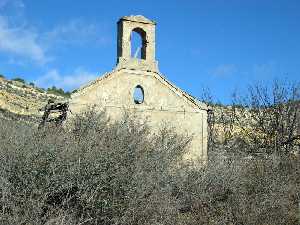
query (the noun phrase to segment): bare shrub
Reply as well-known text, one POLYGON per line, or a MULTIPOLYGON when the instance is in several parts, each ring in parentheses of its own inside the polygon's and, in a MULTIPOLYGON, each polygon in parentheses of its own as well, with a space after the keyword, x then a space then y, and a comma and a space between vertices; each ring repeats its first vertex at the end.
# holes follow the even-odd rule
POLYGON ((248 95, 235 95, 233 105, 227 106, 213 103, 211 95, 206 93, 204 97, 212 109, 209 122, 212 136, 209 151, 209 166, 200 174, 193 174, 192 178, 194 182, 190 181, 185 192, 190 202, 189 218, 192 225, 200 221, 204 224, 298 224, 300 220, 299 210, 300 192, 300 182, 299 177, 300 167, 299 155, 300 93, 300 86, 296 84, 279 83, 275 81, 272 87, 260 85, 254 85, 249 88, 248 95), (192 197, 189 193, 193 193, 192 197))
MULTIPOLYGON (((190 139, 186 137, 179 136, 165 126, 156 134, 151 134, 147 124, 141 124, 135 117, 125 113, 122 120, 115 122, 110 121, 105 112, 98 112, 91 109, 80 115, 75 116, 64 128, 46 127, 40 130, 25 124, 0 119, 0 158, 0 224, 49 225, 78 224, 133 224, 140 225, 151 224, 189 225, 198 224, 219 225, 223 224, 240 225, 299 225, 300 177, 300 159, 291 154, 277 154, 286 149, 285 145, 273 151, 274 145, 268 145, 268 154, 259 155, 247 153, 254 151, 254 145, 249 152, 249 144, 246 140, 236 144, 234 133, 225 143, 217 141, 217 132, 211 141, 208 167, 195 169, 187 167, 183 162, 182 158, 190 139), (239 151, 247 154, 237 154, 239 151)), ((227 120, 227 116, 218 120, 216 113, 213 122, 227 120)), ((231 124, 238 122, 229 120, 225 125, 235 127, 231 124)), ((261 151, 260 141, 256 148, 261 151)), ((224 110, 222 115, 226 116, 228 111, 224 110)), ((236 114, 232 113, 233 119, 236 114)))
POLYGON ((285 154, 295 151, 299 152, 300 142, 300 84, 292 84, 275 81, 271 87, 264 85, 257 84, 249 87, 248 94, 241 96, 235 95, 234 98, 232 110, 235 120, 234 122, 241 130, 242 135, 248 144, 249 150, 255 153, 265 153, 270 154, 274 152, 285 154))
MULTIPOLYGON (((144 224, 145 218, 149 222, 163 222, 171 217, 162 218, 165 211, 160 212, 161 216, 151 212, 155 206, 154 200, 161 204, 167 210, 171 203, 172 184, 176 181, 176 170, 181 166, 176 163, 180 161, 189 140, 163 128, 159 134, 150 136, 148 127, 144 124, 137 124, 129 116, 118 122, 110 123, 103 112, 98 114, 91 110, 82 115, 75 117, 70 126, 63 129, 46 129, 37 131, 21 127, 16 128, 14 122, 7 125, 8 133, 2 131, 1 166, 0 182, 1 198, 0 203, 1 209, 0 213, 1 222, 7 224, 51 224, 66 223, 81 224, 129 224, 133 223, 144 224), (153 203, 148 212, 144 206, 149 206, 147 202, 153 203), (162 203, 162 198, 170 200, 162 203), (132 217, 132 214, 140 216, 132 217)), ((175 209, 168 212, 176 213, 175 209)))
MULTIPOLYGON (((299 160, 292 161, 274 157, 268 158, 255 158, 251 159, 243 158, 227 158, 223 155, 218 155, 211 163, 200 180, 196 181, 197 187, 195 191, 198 195, 194 202, 195 208, 194 213, 199 217, 206 220, 205 224, 297 224, 299 220, 297 213, 299 198, 300 182, 299 177, 300 173, 299 160), (200 210, 198 200, 200 200, 200 208, 203 204, 206 211, 198 215, 196 209, 200 210), (289 167, 284 172, 282 167, 289 167)), ((188 193, 193 191, 189 190, 188 193)))
POLYGON ((278 154, 287 155, 291 153, 299 154, 300 148, 300 84, 294 83, 280 82, 275 80, 272 85, 255 84, 248 87, 248 92, 239 95, 237 91, 233 95, 233 101, 232 105, 226 106, 214 103, 210 94, 205 94, 203 99, 209 104, 211 109, 210 116, 209 125, 211 132, 211 136, 210 140, 212 145, 211 151, 216 150, 219 144, 223 145, 223 150, 230 151, 234 154, 241 155, 273 154, 275 152, 278 154), (231 145, 235 145, 236 152, 232 152, 231 145))

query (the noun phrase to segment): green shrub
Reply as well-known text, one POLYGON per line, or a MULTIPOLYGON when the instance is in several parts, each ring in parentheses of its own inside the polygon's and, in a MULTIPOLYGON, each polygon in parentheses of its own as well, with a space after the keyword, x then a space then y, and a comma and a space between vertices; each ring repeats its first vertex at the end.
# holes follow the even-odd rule
POLYGON ((51 86, 53 87, 47 89, 47 92, 51 94, 59 95, 65 97, 70 97, 70 92, 66 92, 61 88, 56 88, 55 86, 51 86))
POLYGON ((41 93, 44 93, 45 91, 45 89, 43 88, 36 87, 36 90, 41 93))
POLYGON ((26 84, 24 83, 26 83, 24 79, 20 78, 18 78, 18 77, 11 80, 16 81, 26 84))

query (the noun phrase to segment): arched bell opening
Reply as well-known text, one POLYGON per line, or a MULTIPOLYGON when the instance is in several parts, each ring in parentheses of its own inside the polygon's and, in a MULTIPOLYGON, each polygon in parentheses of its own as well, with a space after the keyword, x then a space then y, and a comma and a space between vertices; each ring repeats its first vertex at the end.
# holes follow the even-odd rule
POLYGON ((131 56, 132 58, 136 58, 146 60, 146 50, 147 46, 146 33, 143 29, 139 28, 136 28, 132 30, 130 38, 131 46, 131 56))

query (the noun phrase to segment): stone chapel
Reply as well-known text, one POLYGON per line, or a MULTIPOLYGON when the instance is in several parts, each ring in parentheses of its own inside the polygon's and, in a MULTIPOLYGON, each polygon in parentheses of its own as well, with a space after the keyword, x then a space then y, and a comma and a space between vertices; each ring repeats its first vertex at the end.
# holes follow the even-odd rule
POLYGON ((93 106, 100 110, 105 110, 111 119, 119 119, 123 116, 124 110, 135 113, 138 117, 146 121, 154 132, 166 124, 180 134, 187 134, 193 137, 186 155, 184 159, 206 164, 207 160, 207 146, 208 136, 207 113, 207 105, 197 100, 193 97, 180 89, 170 82, 159 72, 158 63, 155 57, 155 33, 156 23, 140 15, 135 16, 125 16, 120 19, 117 24, 117 63, 114 69, 86 85, 82 87, 75 93, 71 97, 70 104, 70 108, 73 114, 82 112, 90 106, 93 106), (131 39, 133 31, 137 33, 141 36, 142 44, 140 58, 132 57, 131 48, 131 39))

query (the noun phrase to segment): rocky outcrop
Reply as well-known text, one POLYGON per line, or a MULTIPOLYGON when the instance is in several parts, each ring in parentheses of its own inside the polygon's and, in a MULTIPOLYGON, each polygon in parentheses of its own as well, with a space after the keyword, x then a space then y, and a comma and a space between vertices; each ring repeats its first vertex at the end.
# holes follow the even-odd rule
POLYGON ((55 101, 66 101, 65 97, 60 96, 58 95, 46 93, 48 92, 43 89, 39 88, 17 81, 7 80, 3 78, 0 78, 0 117, 11 118, 17 118, 21 119, 21 118, 33 120, 33 121, 37 120, 42 116, 42 112, 39 111, 40 108, 44 107, 49 99, 53 99, 55 101))

